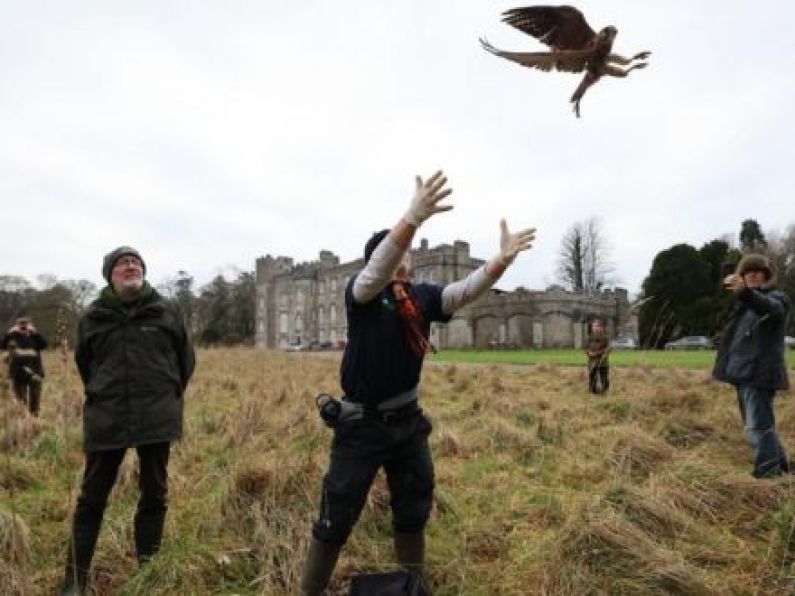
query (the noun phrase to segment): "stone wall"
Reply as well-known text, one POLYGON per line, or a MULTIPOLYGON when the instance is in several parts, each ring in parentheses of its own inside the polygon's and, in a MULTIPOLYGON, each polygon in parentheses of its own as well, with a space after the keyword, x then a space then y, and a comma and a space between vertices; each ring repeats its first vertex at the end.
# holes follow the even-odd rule
POLYGON ((581 348, 587 341, 589 323, 597 318, 604 321, 611 336, 637 333, 629 307, 627 291, 618 289, 586 294, 569 292, 561 289, 552 289, 544 291, 531 291, 520 289, 510 292, 491 291, 475 303, 458 311, 451 322, 437 331, 441 346, 458 348, 471 347, 485 348, 497 346, 546 348, 569 347, 581 348))

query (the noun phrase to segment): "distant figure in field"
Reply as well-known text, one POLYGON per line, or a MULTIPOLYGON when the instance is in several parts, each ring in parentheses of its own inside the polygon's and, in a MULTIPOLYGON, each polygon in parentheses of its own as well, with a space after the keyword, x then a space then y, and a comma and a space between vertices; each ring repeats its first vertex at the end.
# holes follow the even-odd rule
POLYGON ((591 325, 591 333, 586 352, 588 359, 589 383, 589 391, 594 394, 601 394, 606 392, 609 388, 609 362, 610 342, 603 323, 601 320, 594 320, 591 325))
POLYGON ((20 317, 7 332, 0 341, 0 348, 7 351, 6 357, 8 362, 9 373, 14 393, 19 400, 26 405, 33 416, 38 416, 40 408, 40 402, 44 372, 41 356, 41 351, 47 347, 46 339, 38 332, 32 320, 28 317, 20 317))
POLYGON ((791 309, 790 301, 786 294, 774 289, 776 281, 774 266, 767 256, 747 253, 741 260, 735 273, 727 276, 723 283, 737 297, 737 305, 723 331, 713 372, 714 378, 732 384, 736 389, 740 412, 748 442, 755 452, 753 475, 758 478, 768 478, 791 472, 789 460, 776 432, 773 405, 775 391, 789 388, 785 359, 785 337, 791 309))
POLYGON ((327 586, 341 550, 356 523, 378 469, 384 467, 391 496, 396 560, 421 584, 425 553, 424 531, 431 509, 435 475, 427 438, 433 429, 418 404, 418 387, 424 356, 433 348, 429 339, 431 322, 448 322, 455 310, 477 299, 499 279, 520 251, 529 250, 534 239, 534 228, 511 234, 504 219, 501 223, 500 249, 498 255, 464 279, 445 286, 411 282, 410 245, 419 226, 429 217, 453 208, 439 203, 453 191, 445 188, 447 181, 440 170, 426 181, 417 176, 415 194, 405 215, 389 230, 378 231, 367 242, 364 249, 365 266, 346 286, 345 297, 348 325, 348 339, 341 365, 341 384, 344 394, 334 432, 329 466, 323 481, 320 507, 302 577, 301 594, 321 595, 327 586))
POLYGON ((181 437, 183 421, 183 394, 194 367, 194 354, 180 313, 145 281, 146 266, 139 252, 124 245, 104 256, 102 272, 108 284, 79 321, 75 360, 85 388, 86 399, 83 412, 85 469, 74 515, 62 595, 85 594, 89 570, 109 494, 115 482, 118 470, 128 448, 135 448, 138 456, 140 497, 134 522, 135 551, 139 563, 145 563, 159 550, 167 507, 167 467, 171 443, 181 437))

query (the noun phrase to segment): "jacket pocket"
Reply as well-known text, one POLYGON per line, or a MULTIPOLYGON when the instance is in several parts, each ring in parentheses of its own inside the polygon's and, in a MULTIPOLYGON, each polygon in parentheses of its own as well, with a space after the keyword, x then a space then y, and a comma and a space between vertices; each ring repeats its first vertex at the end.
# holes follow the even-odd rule
POLYGON ((756 366, 756 360, 752 354, 746 354, 741 353, 737 354, 731 354, 728 360, 726 371, 726 375, 731 382, 737 383, 741 383, 749 381, 753 378, 756 366))

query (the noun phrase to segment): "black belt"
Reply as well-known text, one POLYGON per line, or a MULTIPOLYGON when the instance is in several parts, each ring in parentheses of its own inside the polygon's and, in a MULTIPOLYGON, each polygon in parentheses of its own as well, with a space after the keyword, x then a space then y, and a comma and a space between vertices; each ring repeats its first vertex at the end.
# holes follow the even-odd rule
POLYGON ((368 418, 376 419, 386 424, 398 423, 409 419, 421 413, 422 409, 418 405, 416 400, 398 408, 386 410, 380 410, 375 406, 368 404, 362 404, 363 408, 363 415, 368 418))

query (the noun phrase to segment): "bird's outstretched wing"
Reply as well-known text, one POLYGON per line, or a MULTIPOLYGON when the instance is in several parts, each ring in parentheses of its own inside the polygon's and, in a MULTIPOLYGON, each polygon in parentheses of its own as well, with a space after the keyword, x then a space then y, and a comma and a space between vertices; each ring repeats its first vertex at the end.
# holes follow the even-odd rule
POLYGON ((590 46, 597 35, 587 23, 582 13, 576 8, 569 6, 532 6, 521 8, 509 9, 503 13, 503 21, 508 24, 538 39, 555 50, 581 50, 590 46))
POLYGON ((554 69, 561 71, 577 73, 583 71, 592 55, 591 51, 574 50, 555 52, 511 52, 499 50, 493 46, 485 39, 481 37, 480 42, 485 51, 527 67, 547 71, 554 69))

